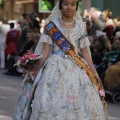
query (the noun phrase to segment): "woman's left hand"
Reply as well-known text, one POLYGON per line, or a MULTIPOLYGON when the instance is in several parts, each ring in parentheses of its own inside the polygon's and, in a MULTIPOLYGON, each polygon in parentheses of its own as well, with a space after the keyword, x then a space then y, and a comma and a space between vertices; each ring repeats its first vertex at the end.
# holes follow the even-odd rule
POLYGON ((99 90, 99 94, 102 100, 103 99, 105 98, 105 93, 104 89, 100 89, 102 90, 99 90))
POLYGON ((98 91, 100 96, 102 100, 105 98, 105 92, 103 86, 103 85, 100 78, 98 74, 95 74, 95 76, 99 85, 100 85, 100 90, 98 91))

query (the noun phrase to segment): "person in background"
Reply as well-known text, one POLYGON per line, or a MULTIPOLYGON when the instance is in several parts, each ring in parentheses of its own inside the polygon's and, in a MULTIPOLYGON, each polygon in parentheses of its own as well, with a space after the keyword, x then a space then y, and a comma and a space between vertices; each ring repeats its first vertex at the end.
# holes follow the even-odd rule
POLYGON ((0 68, 5 69, 6 65, 5 67, 5 44, 6 36, 10 29, 10 25, 8 23, 6 19, 5 19, 1 20, 0 24, 1 22, 0 27, 0 68))
POLYGON ((120 32, 116 32, 116 34, 113 40, 113 43, 117 43, 119 46, 119 50, 120 48, 120 32))
POLYGON ((114 17, 113 21, 115 25, 116 28, 115 29, 113 35, 113 37, 115 37, 117 32, 120 32, 120 16, 119 16, 115 18, 114 17))
POLYGON ((5 52, 6 62, 6 68, 8 65, 8 60, 11 54, 12 55, 13 55, 17 53, 18 51, 18 45, 19 31, 14 29, 14 23, 10 23, 9 26, 10 24, 10 30, 7 34, 6 39, 5 45, 6 44, 5 52))
POLYGON ((36 20, 36 16, 35 13, 31 13, 30 16, 30 17, 32 21, 33 27, 33 31, 40 32, 40 27, 39 22, 40 21, 36 20))
POLYGON ((115 64, 113 63, 117 60, 116 59, 120 54, 119 44, 115 43, 113 43, 111 47, 111 50, 105 54, 102 60, 104 60, 102 61, 108 64, 109 67, 111 64, 115 64))
POLYGON ((19 23, 20 25, 21 30, 20 31, 20 35, 18 41, 18 50, 20 51, 27 41, 26 36, 27 36, 27 32, 31 29, 30 28, 27 21, 24 19, 20 19, 19 23))
POLYGON ((93 46, 93 52, 91 53, 92 55, 92 59, 95 67, 97 68, 97 66, 102 62, 103 54, 103 50, 102 52, 103 49, 101 44, 99 43, 95 43, 93 46))
POLYGON ((96 12, 95 13, 91 13, 91 18, 92 26, 88 35, 91 36, 93 36, 94 37, 96 33, 97 30, 102 31, 103 30, 105 25, 99 18, 96 12))
POLYGON ((120 55, 119 55, 116 60, 114 65, 112 65, 107 69, 105 73, 104 84, 106 89, 110 91, 111 91, 116 87, 119 85, 120 85, 120 55))
POLYGON ((111 20, 112 12, 111 14, 110 10, 105 10, 101 13, 101 17, 103 21, 104 23, 105 21, 105 29, 104 27, 103 32, 106 32, 106 34, 111 41, 112 44, 112 39, 115 28, 115 25, 112 19, 111 20))
POLYGON ((89 19, 85 19, 84 22, 86 22, 86 27, 88 35, 89 35, 92 25, 91 21, 89 19))
POLYGON ((92 8, 88 9, 90 15, 94 13, 97 15, 100 20, 101 20, 101 14, 102 12, 96 8, 94 7, 90 7, 92 8))
POLYGON ((101 44, 103 48, 103 54, 104 54, 111 50, 111 43, 109 39, 106 35, 100 35, 99 37, 95 39, 94 43, 97 42, 101 44))
POLYGON ((19 51, 15 54, 10 56, 10 58, 8 60, 9 64, 8 65, 7 71, 3 74, 6 75, 12 75, 17 76, 22 74, 19 74, 19 73, 14 65, 17 61, 19 57, 26 53, 28 49, 29 51, 33 45, 34 46, 35 45, 34 38, 34 33, 30 31, 27 33, 27 41, 21 50, 19 51))

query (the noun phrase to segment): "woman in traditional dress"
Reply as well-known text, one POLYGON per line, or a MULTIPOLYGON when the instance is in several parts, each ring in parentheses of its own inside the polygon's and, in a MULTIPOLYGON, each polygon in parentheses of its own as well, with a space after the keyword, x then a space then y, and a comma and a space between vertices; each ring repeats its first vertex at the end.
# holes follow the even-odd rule
MULTIPOLYGON (((102 102, 102 99, 104 102, 104 92, 103 88, 100 93, 95 84, 91 80, 87 74, 84 68, 79 66, 69 58, 69 55, 65 54, 52 39, 46 30, 41 36, 36 48, 35 53, 40 54, 44 57, 42 57, 37 65, 31 71, 35 77, 35 81, 39 81, 38 85, 35 92, 34 98, 32 104, 32 111, 31 115, 30 120, 108 120, 107 112, 102 102)), ((96 77, 101 85, 101 81, 95 69, 91 58, 87 48, 90 44, 90 43, 86 35, 86 30, 85 23, 83 23, 78 10, 78 0, 59 0, 59 1, 54 8, 51 15, 46 19, 46 24, 49 24, 50 21, 52 21, 72 45, 75 49, 76 55, 81 54, 82 58, 82 61, 88 65, 92 72, 96 77)))
MULTIPOLYGON (((40 60, 39 66, 40 70, 38 74, 36 79, 40 79, 40 80, 36 89, 32 106, 32 112, 30 120, 107 120, 108 118, 107 113, 104 108, 104 106, 101 101, 101 99, 104 99, 104 95, 98 92, 98 90, 94 83, 92 82, 84 69, 80 67, 75 63, 66 55, 63 52, 51 38, 46 31, 41 35, 40 41, 36 49, 35 53, 40 53, 40 46, 43 45, 41 52, 43 56, 40 60), (43 70, 41 74, 41 69, 43 70)), ((46 20, 48 24, 51 20, 55 24, 62 33, 67 39, 74 47, 77 54, 79 54, 79 49, 83 61, 88 64, 92 72, 100 83, 100 79, 95 69, 91 58, 87 48, 90 44, 90 43, 86 35, 86 30, 85 23, 82 22, 80 15, 78 11, 78 0, 59 0, 59 1, 53 10, 52 13, 46 20)), ((34 72, 38 68, 34 68, 34 72)))

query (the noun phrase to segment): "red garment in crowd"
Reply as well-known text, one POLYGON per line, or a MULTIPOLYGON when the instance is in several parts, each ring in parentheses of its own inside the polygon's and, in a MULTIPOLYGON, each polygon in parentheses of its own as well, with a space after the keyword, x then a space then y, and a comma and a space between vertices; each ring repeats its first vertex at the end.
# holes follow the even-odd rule
POLYGON ((10 30, 7 34, 6 38, 6 42, 5 55, 14 54, 17 52, 18 52, 18 46, 17 48, 18 44, 17 46, 18 43, 19 31, 15 30, 10 30))
POLYGON ((108 37, 110 38, 113 34, 114 30, 114 26, 112 25, 110 25, 106 27, 103 31, 104 32, 106 32, 108 37))
POLYGON ((105 34, 109 37, 107 38, 111 38, 114 32, 115 28, 115 27, 114 23, 112 19, 109 19, 105 24, 105 29, 102 31, 107 33, 105 34))

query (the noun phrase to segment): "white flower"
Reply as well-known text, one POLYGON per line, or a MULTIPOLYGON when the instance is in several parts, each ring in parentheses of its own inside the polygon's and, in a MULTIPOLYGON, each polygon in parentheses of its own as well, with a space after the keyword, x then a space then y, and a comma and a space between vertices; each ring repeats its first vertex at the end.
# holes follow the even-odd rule
POLYGON ((28 59, 24 62, 27 63, 29 62, 29 59, 28 59))

